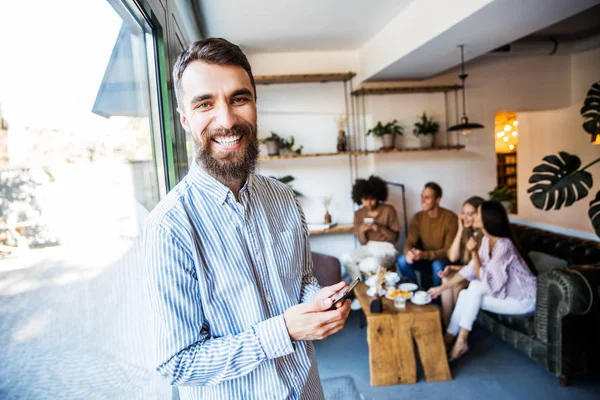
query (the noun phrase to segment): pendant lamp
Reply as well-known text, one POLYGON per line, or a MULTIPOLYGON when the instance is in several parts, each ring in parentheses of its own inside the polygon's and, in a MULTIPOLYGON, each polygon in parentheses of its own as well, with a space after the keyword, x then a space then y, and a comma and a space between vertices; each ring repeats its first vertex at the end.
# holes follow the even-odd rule
POLYGON ((462 82, 462 90, 463 112, 460 123, 449 128, 448 127, 448 131, 459 131, 465 136, 470 134, 471 130, 484 128, 484 126, 478 123, 470 122, 467 116, 466 111, 466 90, 465 81, 468 76, 465 72, 464 67, 464 45, 459 45, 461 52, 461 66, 462 72, 459 76, 462 82))

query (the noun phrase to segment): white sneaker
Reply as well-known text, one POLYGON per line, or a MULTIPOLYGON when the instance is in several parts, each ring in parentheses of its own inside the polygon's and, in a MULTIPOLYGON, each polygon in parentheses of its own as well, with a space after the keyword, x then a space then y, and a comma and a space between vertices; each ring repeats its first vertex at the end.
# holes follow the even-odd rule
POLYGON ((352 300, 351 305, 351 310, 352 310, 356 311, 361 309, 361 306, 359 300, 356 298, 352 300))

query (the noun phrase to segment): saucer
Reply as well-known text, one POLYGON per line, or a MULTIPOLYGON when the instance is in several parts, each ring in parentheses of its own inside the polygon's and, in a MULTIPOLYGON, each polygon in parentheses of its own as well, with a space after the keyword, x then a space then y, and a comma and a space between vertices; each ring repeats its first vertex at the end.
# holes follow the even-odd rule
POLYGON ((428 304, 432 301, 430 296, 425 301, 421 302, 417 301, 414 296, 410 298, 410 300, 413 304, 420 305, 424 305, 428 304))
POLYGON ((414 291, 418 289, 418 285, 417 285, 413 283, 401 283, 398 288, 403 291, 414 291))

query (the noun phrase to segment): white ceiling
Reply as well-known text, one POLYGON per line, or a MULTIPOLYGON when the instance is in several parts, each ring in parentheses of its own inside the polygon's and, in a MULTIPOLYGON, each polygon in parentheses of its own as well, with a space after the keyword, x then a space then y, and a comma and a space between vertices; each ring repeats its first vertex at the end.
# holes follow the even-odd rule
POLYGON ((357 0, 196 0, 199 5, 205 36, 223 37, 239 45, 247 52, 288 52, 342 50, 353 50, 357 49, 415 0, 379 0, 373 1, 357 0))
POLYGON ((472 59, 545 28, 600 3, 600 0, 379 0, 372 1, 358 0, 194 0, 199 11, 204 36, 223 37, 239 45, 248 53, 261 53, 356 50, 361 58, 361 80, 403 80, 429 78, 460 64, 459 44, 466 44, 466 60, 472 59))

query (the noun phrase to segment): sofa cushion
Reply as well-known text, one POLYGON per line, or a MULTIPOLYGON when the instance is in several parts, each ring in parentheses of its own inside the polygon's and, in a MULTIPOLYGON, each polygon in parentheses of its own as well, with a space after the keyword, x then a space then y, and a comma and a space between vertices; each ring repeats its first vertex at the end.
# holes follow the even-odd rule
POLYGON ((540 251, 529 251, 528 255, 537 269, 538 274, 556 267, 566 268, 568 266, 568 262, 565 260, 540 251))
POLYGON ((534 336, 534 314, 532 313, 527 314, 523 315, 507 315, 497 314, 486 311, 480 311, 485 313, 493 319, 503 325, 509 328, 517 331, 529 336, 534 336))

